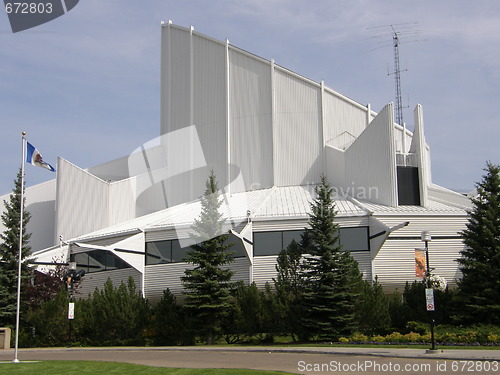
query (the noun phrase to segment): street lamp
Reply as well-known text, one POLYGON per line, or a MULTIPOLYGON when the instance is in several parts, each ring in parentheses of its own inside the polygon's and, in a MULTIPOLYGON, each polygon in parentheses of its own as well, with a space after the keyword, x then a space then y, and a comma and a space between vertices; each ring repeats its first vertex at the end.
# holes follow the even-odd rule
MULTIPOLYGON (((425 244, 426 266, 426 277, 427 281, 426 298, 427 311, 428 311, 432 314, 435 308, 433 292, 431 280, 431 270, 430 266, 429 257, 428 244, 432 239, 431 235, 429 231, 421 231, 421 239, 425 244)), ((431 350, 436 350, 435 345, 435 340, 434 331, 435 321, 433 315, 431 315, 431 320, 430 324, 431 332, 431 350)))
POLYGON ((77 266, 76 262, 69 262, 69 269, 65 277, 66 279, 66 283, 69 295, 68 315, 69 325, 69 344, 71 347, 72 341, 72 321, 74 318, 74 291, 75 283, 78 283, 85 274, 85 271, 83 270, 76 272, 76 268, 77 266))

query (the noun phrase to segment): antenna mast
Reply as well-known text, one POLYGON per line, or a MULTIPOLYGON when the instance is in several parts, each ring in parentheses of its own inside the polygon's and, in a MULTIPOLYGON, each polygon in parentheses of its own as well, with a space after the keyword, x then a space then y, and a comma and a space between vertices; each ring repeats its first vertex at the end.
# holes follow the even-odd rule
POLYGON ((396 123, 402 126, 404 125, 403 118, 403 110, 401 88, 401 79, 400 75, 401 71, 400 69, 399 50, 399 37, 393 26, 391 25, 393 32, 393 37, 394 59, 394 71, 393 73, 395 77, 395 90, 396 112, 396 123))

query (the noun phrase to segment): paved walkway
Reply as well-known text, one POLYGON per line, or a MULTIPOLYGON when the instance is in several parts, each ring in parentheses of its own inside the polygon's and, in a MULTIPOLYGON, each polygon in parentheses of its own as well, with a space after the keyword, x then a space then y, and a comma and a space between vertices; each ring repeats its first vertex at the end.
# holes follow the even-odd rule
MULTIPOLYGON (((388 348, 325 347, 313 347, 259 346, 238 347, 232 346, 227 347, 223 346, 174 346, 172 347, 101 347, 83 348, 79 347, 71 348, 41 348, 19 349, 19 357, 24 354, 37 353, 63 352, 70 353, 113 352, 141 351, 162 352, 160 351, 215 352, 243 352, 266 353, 293 353, 316 354, 329 354, 382 357, 403 358, 424 358, 464 360, 495 360, 500 361, 500 350, 456 349, 440 349, 430 354, 426 349, 388 348)), ((0 350, 0 360, 4 360, 14 354, 14 349, 8 350, 0 350)))
MULTIPOLYGON (((358 370, 346 372, 350 374, 373 374, 388 373, 375 366, 401 366, 429 366, 424 369, 413 372, 420 374, 424 373, 457 374, 467 374, 467 369, 460 361, 469 363, 474 366, 484 361, 500 362, 500 350, 439 350, 435 353, 428 354, 425 349, 368 348, 322 347, 227 347, 221 346, 205 347, 124 347, 102 348, 52 348, 20 349, 17 356, 21 361, 46 360, 90 360, 134 363, 160 367, 215 368, 246 368, 260 370, 273 370, 304 374, 331 374, 337 372, 332 370, 332 364, 352 366, 358 370), (314 366, 325 366, 326 371, 316 370, 314 366), (459 366, 464 367, 462 372, 455 369, 459 366)), ((11 350, 0 350, 0 373, 5 363, 11 363, 15 352, 11 350)))

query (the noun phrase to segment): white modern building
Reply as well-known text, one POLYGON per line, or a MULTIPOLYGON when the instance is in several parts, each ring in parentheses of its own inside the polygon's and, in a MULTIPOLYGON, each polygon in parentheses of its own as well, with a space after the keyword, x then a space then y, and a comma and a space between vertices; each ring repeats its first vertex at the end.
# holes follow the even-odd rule
POLYGON ((87 271, 81 286, 84 294, 102 285, 109 276, 115 284, 132 276, 145 296, 154 302, 167 287, 179 295, 182 291, 180 279, 188 265, 183 262, 192 222, 200 212, 200 201, 210 170, 214 171, 222 189, 223 209, 233 243, 235 279, 262 286, 276 275, 275 266, 278 252, 301 234, 307 224, 315 188, 324 174, 336 192, 337 219, 344 248, 351 251, 366 279, 377 278, 389 292, 415 279, 415 249, 424 247, 419 235, 426 229, 433 234, 430 245, 431 267, 453 285, 460 274, 456 260, 464 246, 458 233, 464 228, 470 203, 467 197, 431 183, 430 149, 425 139, 422 106, 415 107, 413 132, 394 122, 393 104, 389 104, 377 112, 333 90, 274 63, 232 45, 170 23, 161 25, 161 120, 159 137, 143 145, 129 155, 85 170, 64 159, 58 159, 56 179, 27 189, 27 209, 33 215, 27 231, 32 233, 31 245, 38 263, 77 261, 77 267, 87 271))

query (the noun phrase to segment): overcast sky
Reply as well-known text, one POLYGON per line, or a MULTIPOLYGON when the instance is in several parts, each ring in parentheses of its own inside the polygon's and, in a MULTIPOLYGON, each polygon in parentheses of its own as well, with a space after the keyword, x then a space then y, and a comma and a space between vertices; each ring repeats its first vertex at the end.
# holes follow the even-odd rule
MULTIPOLYGON (((487 159, 500 165, 500 2, 492 0, 422 0, 416 1, 392 0, 248 0, 158 0, 136 1, 110 0, 82 0, 73 10, 53 21, 32 29, 13 34, 5 11, 0 10, 0 110, 1 144, 0 195, 10 192, 21 161, 21 132, 26 130, 28 140, 39 149, 46 161, 54 165, 59 155, 84 169, 128 154, 143 143, 159 135, 160 22, 169 20, 220 40, 229 39, 230 43, 267 59, 274 58, 276 63, 318 82, 324 79, 325 85, 377 111, 394 99, 394 77, 386 74, 394 69, 392 41, 389 27, 378 28, 392 24, 402 33, 400 52, 402 88, 405 120, 409 129, 413 129, 413 109, 418 103, 423 105, 426 140, 431 146, 433 182, 458 191, 468 192, 481 177, 487 159)), ((31 185, 56 177, 51 172, 27 165, 27 184, 31 185)))

